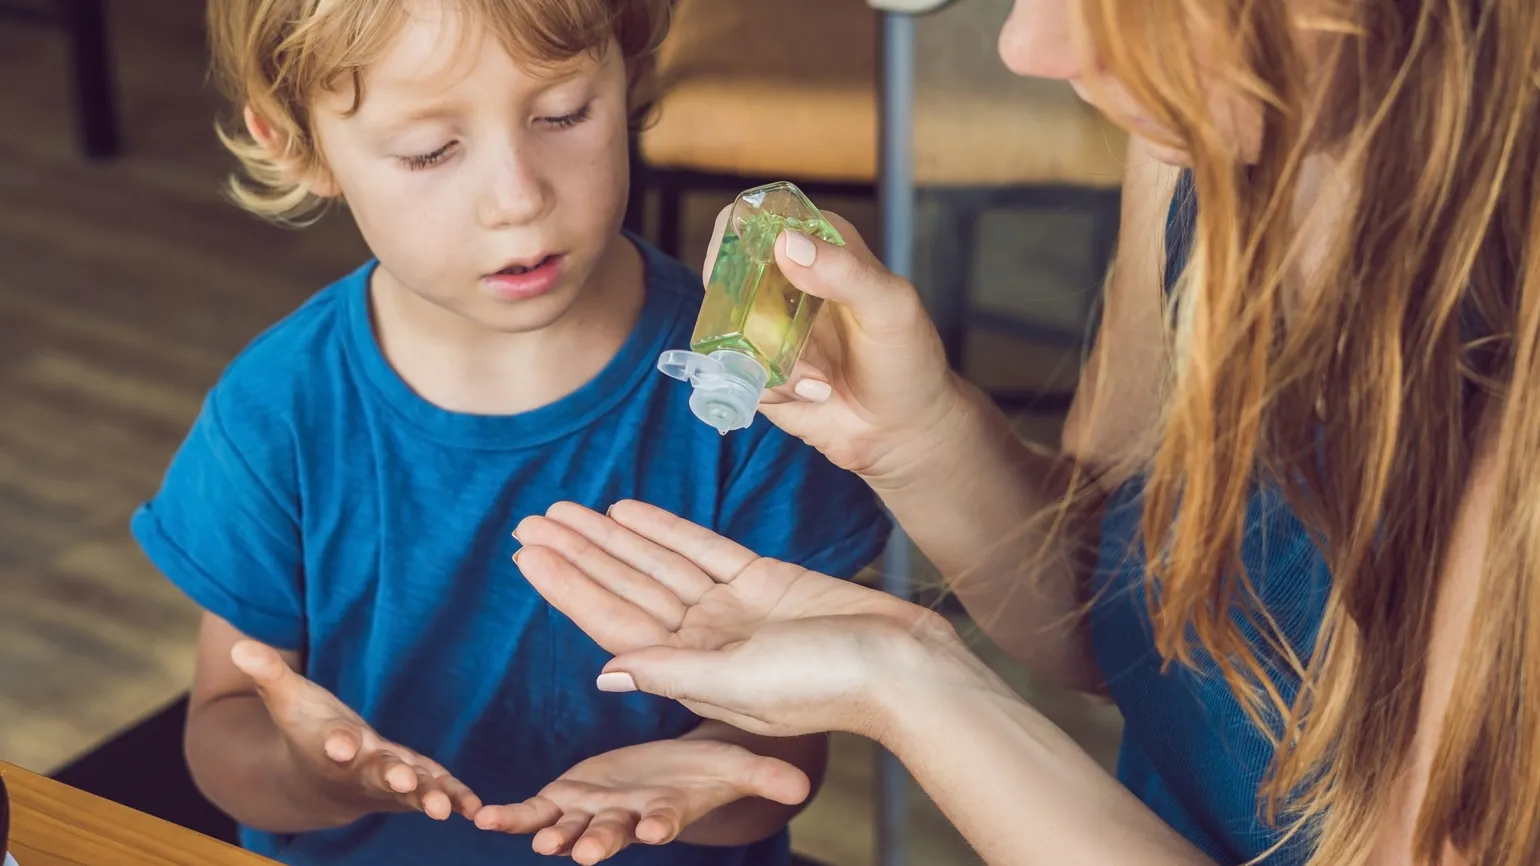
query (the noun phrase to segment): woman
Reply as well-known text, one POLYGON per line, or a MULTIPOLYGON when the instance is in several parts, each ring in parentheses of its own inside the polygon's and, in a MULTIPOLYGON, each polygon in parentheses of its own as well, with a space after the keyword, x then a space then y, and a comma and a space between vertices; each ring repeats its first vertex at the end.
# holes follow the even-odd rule
POLYGON ((544 595, 617 656, 599 685, 675 696, 700 714, 773 735, 853 730, 894 750, 990 864, 1271 863, 1519 866, 1540 861, 1540 317, 1540 7, 1528 0, 1018 0, 999 40, 1005 63, 1018 74, 1064 78, 1132 131, 1122 238, 1099 336, 1057 455, 1028 450, 984 397, 951 375, 912 288, 882 270, 858 240, 843 249, 787 234, 776 251, 792 282, 832 301, 794 387, 766 398, 763 414, 869 481, 993 639, 1041 676, 1116 699, 1128 724, 1116 781, 985 670, 938 617, 906 603, 773 562, 642 504, 621 503, 606 517, 566 504, 519 526, 521 571, 544 595))

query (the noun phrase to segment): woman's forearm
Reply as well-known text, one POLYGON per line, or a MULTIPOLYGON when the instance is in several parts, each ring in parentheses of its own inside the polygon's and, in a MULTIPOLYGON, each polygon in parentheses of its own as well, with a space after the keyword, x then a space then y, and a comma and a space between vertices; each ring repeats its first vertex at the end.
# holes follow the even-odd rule
POLYGON ((924 443, 917 443, 901 474, 872 480, 872 485, 910 537, 938 569, 973 618, 999 646, 1039 676, 1078 690, 1095 690, 1101 680, 1091 657, 1082 614, 1101 499, 1090 493, 1069 510, 1061 509, 1073 479, 1070 459, 1032 450, 1015 432, 1004 415, 984 393, 957 378, 957 407, 924 443))
POLYGON ((989 866, 1102 866, 1112 863, 1136 863, 1142 866, 1213 866, 1213 862, 1152 813, 1063 732, 1019 698, 960 644, 940 652, 932 675, 905 676, 884 687, 881 740, 902 762, 989 866))

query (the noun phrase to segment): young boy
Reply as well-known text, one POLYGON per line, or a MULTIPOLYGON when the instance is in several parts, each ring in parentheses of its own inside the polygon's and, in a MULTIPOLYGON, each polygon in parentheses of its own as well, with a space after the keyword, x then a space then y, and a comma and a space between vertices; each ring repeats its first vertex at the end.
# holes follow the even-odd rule
POLYGON ((651 55, 665 25, 669 0, 210 0, 214 67, 245 117, 244 128, 223 135, 250 175, 236 193, 251 211, 290 222, 328 201, 344 201, 377 259, 331 285, 247 347, 212 391, 156 496, 135 515, 132 531, 157 565, 205 609, 185 747, 200 788, 241 823, 246 846, 290 864, 522 864, 553 854, 637 864, 778 864, 788 859, 785 825, 821 774, 825 745, 820 739, 768 741, 694 716, 669 700, 602 694, 592 686, 606 654, 532 592, 511 561, 517 522, 567 498, 599 509, 622 497, 645 499, 724 533, 765 554, 848 577, 878 556, 889 527, 869 489, 763 421, 724 438, 689 412, 689 389, 655 371, 660 352, 685 345, 702 297, 699 277, 618 229, 627 199, 627 125, 647 108, 651 55))

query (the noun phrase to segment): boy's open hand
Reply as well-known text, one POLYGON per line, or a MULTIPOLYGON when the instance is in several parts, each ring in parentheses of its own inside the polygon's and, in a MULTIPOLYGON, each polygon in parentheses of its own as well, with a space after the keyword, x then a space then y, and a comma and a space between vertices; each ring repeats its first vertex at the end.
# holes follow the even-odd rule
POLYGON ((362 718, 330 692, 291 669, 272 647, 247 639, 232 646, 231 659, 238 668, 253 679, 276 727, 286 740, 296 767, 344 803, 356 804, 364 811, 422 811, 436 820, 445 820, 455 811, 471 819, 482 806, 478 797, 437 763, 409 749, 381 738, 362 718))
POLYGON ((611 857, 632 843, 659 845, 673 841, 686 827, 716 809, 747 797, 758 797, 793 806, 807 798, 811 785, 805 773, 783 760, 761 756, 733 744, 709 740, 674 739, 647 743, 607 752, 580 763, 523 804, 484 807, 474 818, 478 828, 518 834, 536 833, 531 845, 538 854, 569 855, 575 862, 589 866, 611 857))

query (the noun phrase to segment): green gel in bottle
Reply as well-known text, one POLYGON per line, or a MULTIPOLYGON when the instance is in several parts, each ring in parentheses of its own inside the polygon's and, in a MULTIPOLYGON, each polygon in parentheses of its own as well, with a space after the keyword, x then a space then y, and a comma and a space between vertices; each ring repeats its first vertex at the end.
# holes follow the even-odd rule
POLYGON ((695 415, 724 434, 751 425, 762 390, 785 383, 803 350, 823 301, 794 288, 775 263, 774 244, 783 230, 796 231, 841 246, 844 240, 801 190, 789 182, 779 182, 744 191, 736 199, 713 266, 705 296, 691 339, 691 349, 666 351, 659 359, 659 370, 694 387, 689 404, 695 415))

